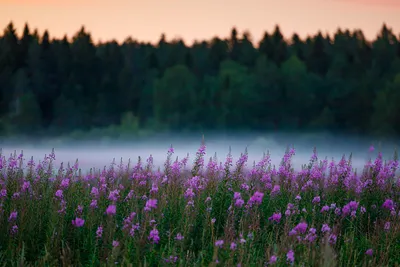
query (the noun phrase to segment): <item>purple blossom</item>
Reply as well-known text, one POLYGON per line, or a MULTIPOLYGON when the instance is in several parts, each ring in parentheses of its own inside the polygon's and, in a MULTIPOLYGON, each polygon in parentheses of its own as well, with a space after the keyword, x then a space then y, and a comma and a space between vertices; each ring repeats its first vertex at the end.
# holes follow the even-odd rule
POLYGON ((9 222, 14 221, 17 219, 18 213, 17 211, 12 211, 14 212, 11 212, 8 220, 9 222))
POLYGON ((240 198, 238 199, 236 199, 235 203, 235 207, 238 207, 239 208, 243 206, 244 204, 244 200, 240 198))
POLYGON ((234 197, 233 198, 234 200, 239 199, 241 199, 241 193, 239 192, 234 192, 234 197))
POLYGON ((373 256, 373 249, 369 248, 371 249, 367 249, 365 253, 365 254, 369 256, 373 256))
POLYGON ((153 183, 152 186, 151 191, 150 189, 150 193, 157 193, 159 189, 158 188, 157 184, 153 183))
POLYGON ((331 229, 327 224, 323 224, 322 229, 321 227, 321 232, 324 233, 328 233, 332 230, 331 229))
POLYGON ((280 193, 280 185, 274 185, 274 186, 271 192, 271 195, 275 195, 280 193))
POLYGON ((180 233, 178 233, 175 238, 175 239, 179 241, 184 239, 184 236, 180 233))
POLYGON ((193 198, 195 195, 195 193, 194 193, 192 188, 188 188, 185 193, 185 195, 184 193, 185 198, 193 198))
POLYGON ((29 181, 24 181, 22 187, 21 191, 24 192, 30 189, 31 185, 29 181))
POLYGON ((320 203, 321 199, 320 196, 316 196, 316 198, 315 196, 312 202, 313 204, 317 204, 320 203))
POLYGON ((12 235, 16 235, 18 232, 18 226, 17 225, 13 225, 11 229, 12 230, 10 230, 12 235))
POLYGON ((388 210, 392 210, 394 208, 394 204, 393 200, 389 199, 386 199, 382 206, 384 208, 388 210))
POLYGON ((222 248, 223 244, 224 244, 224 240, 218 240, 215 242, 215 246, 220 247, 218 248, 222 248))
POLYGON ((366 208, 362 206, 360 209, 362 215, 363 214, 366 212, 366 208))
POLYGON ((373 145, 370 145, 369 150, 369 152, 373 152, 375 149, 373 145))
POLYGON ((99 192, 98 188, 94 187, 92 187, 91 191, 91 195, 93 195, 93 197, 97 198, 99 196, 99 192))
POLYGON ((61 199, 62 197, 63 199, 63 190, 60 190, 60 189, 56 191, 55 195, 56 197, 61 199))
POLYGON ((108 199, 115 202, 119 199, 120 195, 118 194, 121 192, 117 189, 114 190, 109 193, 109 195, 108 199))
POLYGON ((236 250, 237 246, 237 244, 233 242, 231 242, 230 249, 233 250, 231 251, 236 250))
POLYGON ((331 234, 329 237, 328 242, 332 245, 336 244, 337 238, 338 237, 334 234, 331 234))
POLYGON ((157 207, 157 201, 158 203, 157 199, 149 199, 148 201, 147 199, 144 209, 145 211, 149 211, 153 209, 156 209, 157 207))
POLYGON ((389 231, 390 229, 391 224, 388 220, 388 222, 385 222, 384 229, 385 231, 389 231))
POLYGON ((263 200, 264 193, 258 192, 259 191, 255 192, 251 198, 250 198, 249 203, 250 205, 257 204, 255 205, 260 205, 262 202, 262 198, 263 200))
POLYGON ((103 228, 100 224, 100 227, 99 225, 96 231, 96 236, 97 238, 101 238, 103 233, 103 228))
POLYGON ((320 212, 322 213, 330 210, 330 207, 326 205, 322 207, 320 212))
POLYGON ((5 189, 1 189, 0 194, 0 198, 3 198, 7 196, 7 190, 5 189))
POLYGON ((77 217, 75 220, 72 220, 72 224, 73 226, 78 228, 83 227, 83 226, 85 222, 85 220, 77 217))
POLYGON ((294 264, 295 259, 294 255, 294 251, 293 250, 289 250, 289 251, 286 256, 287 256, 287 260, 290 264, 294 264))
POLYGON ((90 206, 93 210, 94 209, 98 208, 97 200, 95 199, 91 201, 90 206))
POLYGON ((110 216, 112 216, 116 214, 116 205, 109 205, 106 210, 106 214, 110 216))
POLYGON ((160 240, 159 233, 159 232, 155 227, 154 229, 150 231, 149 240, 154 244, 158 244, 160 240))
POLYGON ((350 209, 354 211, 355 209, 356 211, 359 205, 359 203, 355 201, 350 201, 348 205, 350 206, 350 209))
POLYGON ((60 185, 61 187, 61 188, 65 189, 69 187, 70 183, 70 179, 66 178, 62 180, 60 185))
POLYGON ((269 264, 271 264, 271 265, 276 263, 278 258, 277 256, 273 255, 270 257, 269 264))
POLYGON ((112 245, 114 248, 119 246, 119 242, 115 240, 113 240, 112 245))
POLYGON ((294 230, 298 233, 302 233, 303 234, 306 232, 308 225, 306 222, 300 222, 299 224, 295 226, 294 230))
POLYGON ((270 217, 269 218, 270 221, 275 221, 273 222, 279 223, 282 217, 282 215, 279 211, 279 213, 275 213, 270 217))

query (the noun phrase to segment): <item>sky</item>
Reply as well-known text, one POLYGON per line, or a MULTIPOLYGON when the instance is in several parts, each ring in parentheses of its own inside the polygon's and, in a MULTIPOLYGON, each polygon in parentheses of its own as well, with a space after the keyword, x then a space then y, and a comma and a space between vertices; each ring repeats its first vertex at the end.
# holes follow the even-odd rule
POLYGON ((41 34, 46 28, 52 37, 62 38, 65 34, 71 38, 83 25, 92 35, 94 42, 114 39, 120 42, 130 36, 136 40, 155 43, 159 40, 162 33, 166 34, 167 40, 182 38, 187 44, 191 44, 195 40, 208 40, 215 36, 224 37, 229 36, 231 29, 235 26, 240 33, 246 30, 250 32, 255 42, 259 41, 265 31, 271 32, 278 23, 285 37, 290 38, 293 33, 298 33, 302 38, 320 32, 333 34, 338 28, 347 29, 361 29, 369 40, 374 39, 384 23, 393 29, 397 36, 400 32, 400 0, 243 0, 102 0, 0 0, 0 27, 4 28, 12 20, 20 34, 26 21, 32 29, 37 28, 41 34))

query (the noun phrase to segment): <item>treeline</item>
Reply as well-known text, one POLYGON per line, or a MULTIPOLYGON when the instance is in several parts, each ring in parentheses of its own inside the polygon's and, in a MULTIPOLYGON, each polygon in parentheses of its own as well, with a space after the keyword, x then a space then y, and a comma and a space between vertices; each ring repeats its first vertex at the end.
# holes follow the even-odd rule
POLYGON ((339 30, 332 36, 318 33, 303 40, 295 34, 290 38, 284 38, 277 25, 272 33, 266 32, 259 44, 253 43, 249 32, 239 33, 233 28, 229 38, 223 39, 217 37, 188 46, 180 39, 168 43, 162 35, 157 45, 141 42, 128 38, 121 45, 114 41, 94 44, 89 33, 82 27, 71 40, 52 38, 46 30, 41 36, 26 25, 21 36, 17 36, 15 28, 11 22, 0 37, 0 133, 6 135, 22 133, 31 135, 47 133, 56 135, 78 130, 86 130, 124 124, 128 129, 132 123, 135 128, 202 129, 311 131, 316 130, 338 131, 361 134, 372 133, 387 135, 400 135, 400 39, 385 24, 373 42, 366 40, 361 30, 339 30))

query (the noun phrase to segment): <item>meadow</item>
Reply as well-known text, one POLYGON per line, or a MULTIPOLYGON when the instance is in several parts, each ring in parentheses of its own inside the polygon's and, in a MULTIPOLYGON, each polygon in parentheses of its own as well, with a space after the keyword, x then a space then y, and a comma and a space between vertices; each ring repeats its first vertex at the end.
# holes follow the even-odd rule
POLYGON ((362 171, 353 169, 350 155, 339 160, 319 159, 316 148, 311 154, 310 160, 298 171, 290 163, 296 152, 294 148, 288 148, 279 166, 272 166, 269 153, 264 154, 258 162, 249 162, 246 150, 238 159, 233 159, 230 153, 220 161, 217 157, 205 158, 206 147, 203 142, 194 157, 175 158, 173 146, 167 151, 164 166, 158 169, 154 164, 152 156, 132 162, 113 162, 109 167, 84 173, 80 171, 78 160, 74 165, 54 166, 55 150, 40 160, 24 159, 24 154, 0 155, 0 264, 4 266, 235 266, 400 266, 400 181, 397 176, 398 160, 395 152, 393 159, 383 162, 382 153, 369 151, 377 157, 369 159, 362 171))

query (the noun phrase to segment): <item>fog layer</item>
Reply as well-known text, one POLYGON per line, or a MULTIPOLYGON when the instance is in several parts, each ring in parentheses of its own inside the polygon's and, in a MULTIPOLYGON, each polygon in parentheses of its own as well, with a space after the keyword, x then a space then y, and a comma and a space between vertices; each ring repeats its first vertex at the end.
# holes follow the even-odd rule
MULTIPOLYGON (((292 146, 297 150, 292 162, 295 168, 299 169, 302 164, 307 164, 313 151, 313 147, 317 148, 319 159, 334 158, 337 162, 344 155, 349 156, 352 152, 353 166, 360 170, 370 157, 375 158, 378 151, 382 151, 385 159, 392 159, 396 146, 396 141, 383 141, 349 137, 338 137, 313 134, 303 135, 273 134, 263 135, 257 134, 215 135, 205 136, 205 143, 207 147, 206 161, 216 153, 218 160, 224 162, 230 146, 234 163, 247 148, 249 161, 248 166, 252 165, 253 161, 259 162, 264 152, 270 151, 272 164, 279 165, 287 147, 292 146), (369 152, 370 145, 374 145, 375 151, 369 152)), ((155 166, 162 166, 166 158, 168 149, 172 145, 175 151, 173 159, 177 158, 181 159, 189 153, 189 163, 193 162, 195 154, 201 143, 201 135, 195 136, 172 135, 127 142, 96 142, 84 143, 80 142, 52 143, 38 145, 34 143, 11 145, 3 141, 1 145, 3 155, 7 157, 16 150, 18 154, 23 150, 25 159, 29 160, 32 155, 36 161, 42 160, 45 154, 50 154, 54 146, 56 157, 55 166, 59 166, 61 162, 73 164, 78 158, 80 168, 84 171, 94 168, 102 168, 110 165, 114 158, 118 165, 122 157, 124 164, 130 159, 134 164, 139 156, 145 160, 152 154, 155 166)))

